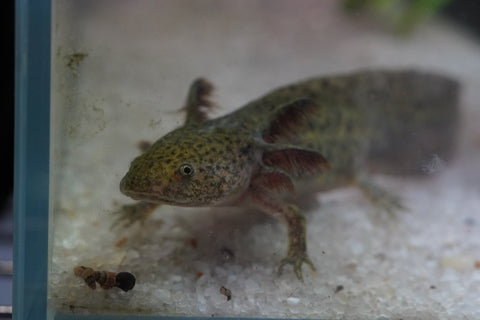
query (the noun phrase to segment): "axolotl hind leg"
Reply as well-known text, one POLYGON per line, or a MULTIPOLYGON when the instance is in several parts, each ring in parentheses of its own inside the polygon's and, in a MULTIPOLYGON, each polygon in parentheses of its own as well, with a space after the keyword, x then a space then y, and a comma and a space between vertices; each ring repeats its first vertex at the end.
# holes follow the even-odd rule
POLYGON ((364 174, 359 174, 355 179, 354 183, 359 187, 363 194, 367 197, 371 204, 381 212, 387 212, 390 216, 394 216, 397 211, 403 211, 407 209, 402 203, 400 198, 392 194, 380 186, 374 183, 371 178, 364 174))

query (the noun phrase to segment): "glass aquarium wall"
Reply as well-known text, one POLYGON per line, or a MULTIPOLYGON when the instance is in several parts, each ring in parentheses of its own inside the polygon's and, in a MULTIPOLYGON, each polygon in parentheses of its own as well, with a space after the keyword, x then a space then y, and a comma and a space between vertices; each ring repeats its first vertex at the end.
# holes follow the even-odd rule
MULTIPOLYGON (((50 71, 51 7, 49 1, 17 1, 15 9, 15 130, 14 205, 14 264, 12 301, 14 319, 32 319, 37 316, 45 318, 47 299, 48 230, 49 188, 50 91, 50 71)), ((5 105, 6 109, 11 105, 5 105)))
MULTIPOLYGON (((480 71, 478 40, 436 13, 433 6, 409 19, 407 1, 402 8, 359 5, 354 1, 81 1, 52 1, 50 93, 40 86, 39 91, 50 95, 48 294, 48 311, 51 318, 130 316, 164 316, 260 318, 370 319, 479 317, 480 269, 480 132, 478 128, 480 71)), ((29 205, 36 199, 16 197, 17 203, 29 205)), ((28 261, 17 258, 16 272, 28 261)), ((33 239, 17 242, 17 246, 29 246, 33 239)), ((47 259, 45 250, 38 248, 42 259, 47 259)), ((43 172, 28 162, 25 167, 43 172)))

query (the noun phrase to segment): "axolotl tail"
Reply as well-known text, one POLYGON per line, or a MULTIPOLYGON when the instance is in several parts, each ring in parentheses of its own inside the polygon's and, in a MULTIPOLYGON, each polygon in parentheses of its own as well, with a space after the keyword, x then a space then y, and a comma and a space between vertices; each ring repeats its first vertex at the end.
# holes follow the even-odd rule
MULTIPOLYGON (((457 143, 459 112, 458 103, 460 87, 458 82, 450 78, 430 73, 412 72, 404 72, 395 77, 385 77, 386 98, 390 99, 390 103, 384 103, 377 101, 375 110, 370 113, 374 133, 369 147, 368 164, 372 171, 390 174, 427 174, 432 173, 444 166, 445 163, 453 158, 457 143)), ((380 95, 379 100, 383 99, 380 95)))

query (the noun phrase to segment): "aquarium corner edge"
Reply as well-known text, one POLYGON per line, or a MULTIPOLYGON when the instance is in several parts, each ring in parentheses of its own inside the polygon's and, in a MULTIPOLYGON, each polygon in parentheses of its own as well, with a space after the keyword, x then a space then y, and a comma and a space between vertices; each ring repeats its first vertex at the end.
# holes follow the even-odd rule
POLYGON ((14 264, 13 287, 13 319, 45 319, 47 315, 47 277, 48 255, 48 234, 50 127, 50 83, 51 61, 51 0, 16 0, 15 5, 15 126, 14 175, 14 264))

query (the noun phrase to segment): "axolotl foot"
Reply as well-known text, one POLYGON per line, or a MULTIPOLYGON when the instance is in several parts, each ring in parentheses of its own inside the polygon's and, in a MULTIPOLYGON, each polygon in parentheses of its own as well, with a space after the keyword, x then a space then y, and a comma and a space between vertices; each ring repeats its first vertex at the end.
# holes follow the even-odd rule
POLYGON ((282 272, 285 265, 290 264, 293 266, 293 270, 295 274, 299 280, 303 281, 302 265, 305 264, 315 273, 316 269, 308 256, 305 252, 299 251, 290 251, 284 259, 281 260, 279 264, 277 272, 279 276, 282 272))
POLYGON ((122 225, 123 228, 129 227, 138 221, 142 223, 149 217, 158 206, 158 204, 146 202, 138 202, 133 204, 128 205, 124 205, 117 211, 113 213, 117 215, 117 217, 111 227, 114 228, 119 225, 122 225))

